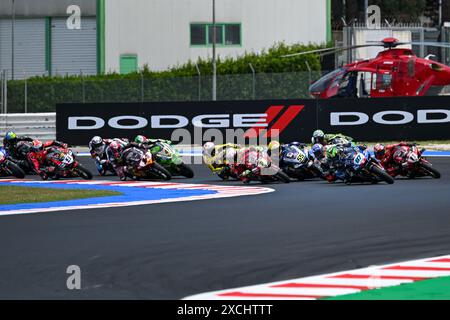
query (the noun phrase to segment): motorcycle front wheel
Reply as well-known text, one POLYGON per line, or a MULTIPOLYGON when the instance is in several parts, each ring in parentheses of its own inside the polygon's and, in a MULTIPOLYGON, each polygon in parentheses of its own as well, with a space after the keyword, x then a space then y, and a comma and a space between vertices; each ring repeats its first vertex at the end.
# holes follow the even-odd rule
POLYGON ((13 176, 19 179, 21 179, 25 178, 25 172, 21 169, 19 165, 15 164, 14 162, 8 161, 6 164, 7 170, 10 171, 13 176))
POLYGON ((290 179, 289 176, 280 169, 275 175, 276 179, 284 183, 290 183, 290 179))
POLYGON ((152 173, 160 179, 166 180, 166 181, 171 179, 172 177, 169 171, 159 164, 155 162, 152 166, 152 173))
POLYGON ((79 175, 82 178, 86 180, 91 180, 93 179, 93 175, 92 174, 89 170, 85 168, 80 164, 78 164, 76 168, 74 170, 78 176, 79 175))
POLYGON ((420 165, 422 169, 423 170, 427 173, 432 177, 436 179, 440 179, 441 177, 441 173, 437 170, 430 164, 425 162, 421 162, 420 165))
POLYGON ((395 181, 393 177, 390 176, 387 172, 380 168, 376 166, 372 166, 370 171, 383 181, 389 184, 394 184, 395 181))
POLYGON ((192 169, 188 166, 185 164, 183 163, 179 165, 178 168, 180 175, 185 177, 188 178, 192 178, 194 177, 194 173, 192 169))

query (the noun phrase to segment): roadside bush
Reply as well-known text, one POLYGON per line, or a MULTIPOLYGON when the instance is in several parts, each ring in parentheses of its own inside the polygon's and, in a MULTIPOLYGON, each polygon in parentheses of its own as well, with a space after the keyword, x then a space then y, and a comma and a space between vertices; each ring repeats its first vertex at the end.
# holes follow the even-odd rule
MULTIPOLYGON (((115 73, 95 76, 34 77, 27 80, 27 99, 29 112, 51 112, 55 110, 55 105, 59 103, 106 102, 172 101, 210 100, 211 96, 212 78, 211 59, 200 59, 197 61, 175 66, 166 71, 152 71, 146 66, 139 72, 123 75, 115 73), (200 80, 198 77, 196 64, 201 72, 200 80)), ((319 76, 321 67, 319 57, 311 54, 282 59, 283 55, 299 52, 303 52, 321 48, 316 45, 287 45, 280 43, 259 53, 247 53, 236 58, 217 58, 217 97, 221 100, 253 99, 254 94, 256 99, 280 98, 303 98, 308 96, 309 76, 307 64, 311 67, 313 79, 319 76), (251 73, 250 62, 256 71, 255 92, 253 92, 253 78, 251 73)), ((8 81, 8 112, 23 112, 25 97, 25 81, 21 80, 8 81)))

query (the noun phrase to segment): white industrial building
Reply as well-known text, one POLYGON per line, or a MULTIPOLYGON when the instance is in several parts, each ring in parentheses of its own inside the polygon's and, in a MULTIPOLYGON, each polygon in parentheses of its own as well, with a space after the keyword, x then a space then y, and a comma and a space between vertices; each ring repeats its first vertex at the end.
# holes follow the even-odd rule
MULTIPOLYGON (((163 70, 190 60, 195 61, 200 57, 205 58, 212 55, 212 0, 15 0, 14 47, 14 60, 12 56, 12 0, 1 0, 0 5, 0 68, 11 71, 13 63, 15 78, 37 74, 90 74, 116 72, 126 73, 137 70, 147 65, 153 70, 163 70)), ((330 0, 216 0, 217 52, 218 56, 235 56, 252 51, 258 52, 278 42, 293 43, 323 43, 331 39, 330 20, 330 0)))

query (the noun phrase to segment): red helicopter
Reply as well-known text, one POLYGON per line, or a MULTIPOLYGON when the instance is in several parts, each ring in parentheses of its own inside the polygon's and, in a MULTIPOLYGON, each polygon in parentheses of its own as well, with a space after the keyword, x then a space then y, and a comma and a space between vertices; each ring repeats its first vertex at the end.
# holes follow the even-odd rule
POLYGON ((322 55, 331 54, 335 52, 366 47, 382 46, 387 49, 379 53, 375 58, 351 63, 329 73, 313 83, 309 89, 311 95, 316 98, 359 97, 357 98, 370 97, 417 96, 436 94, 445 86, 450 85, 450 67, 426 58, 418 58, 411 49, 395 48, 402 45, 422 45, 450 48, 450 44, 446 43, 424 42, 420 43, 414 42, 401 42, 394 38, 386 38, 377 43, 339 48, 328 48, 283 56, 288 57, 314 53, 318 53, 322 55))

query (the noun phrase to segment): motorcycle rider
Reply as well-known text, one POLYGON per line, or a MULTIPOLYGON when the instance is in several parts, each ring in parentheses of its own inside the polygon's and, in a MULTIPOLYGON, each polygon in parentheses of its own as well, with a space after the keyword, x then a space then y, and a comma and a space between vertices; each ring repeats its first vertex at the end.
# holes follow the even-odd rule
POLYGON ((395 152, 402 147, 412 147, 417 145, 414 143, 410 143, 403 141, 396 144, 391 144, 386 146, 380 143, 376 144, 374 147, 374 154, 376 158, 381 162, 381 164, 385 169, 390 176, 395 177, 398 169, 401 165, 408 166, 407 162, 403 162, 403 157, 399 154, 395 152))
POLYGON ((91 156, 95 161, 97 169, 100 175, 105 175, 108 169, 108 161, 106 153, 106 150, 112 141, 117 141, 122 144, 127 144, 129 140, 125 138, 119 139, 120 138, 108 139, 104 139, 99 136, 94 136, 89 143, 89 149, 91 156))
POLYGON ((17 149, 17 144, 20 142, 27 142, 32 143, 33 139, 29 137, 21 137, 17 136, 15 132, 9 130, 6 134, 3 140, 3 144, 4 148, 8 153, 9 157, 22 168, 29 168, 29 164, 25 154, 21 154, 17 149))
POLYGON ((326 156, 327 162, 329 169, 325 177, 328 182, 334 182, 339 179, 345 182, 345 183, 351 180, 352 176, 352 172, 347 172, 344 161, 347 153, 350 149, 356 148, 350 143, 343 144, 331 145, 326 151, 326 156))
POLYGON ((162 150, 160 146, 156 143, 158 142, 162 142, 171 145, 173 141, 161 139, 150 139, 142 135, 139 135, 135 137, 134 142, 140 146, 140 148, 144 148, 148 150, 151 150, 152 154, 154 155, 158 153, 162 150))
POLYGON ((322 162, 325 158, 325 154, 323 145, 318 143, 316 145, 315 143, 309 151, 309 154, 311 158, 318 162, 322 162))
POLYGON ((106 152, 107 159, 114 169, 116 173, 119 177, 121 181, 126 181, 126 174, 127 170, 122 155, 122 153, 128 144, 121 140, 115 138, 106 148, 105 154, 106 152))
POLYGON ((27 157, 30 164, 33 169, 43 180, 47 180, 49 177, 48 173, 53 173, 56 167, 50 166, 42 170, 41 167, 46 164, 46 157, 50 148, 53 147, 59 147, 66 148, 69 146, 66 144, 55 140, 53 141, 48 141, 43 143, 39 140, 33 140, 33 145, 30 149, 30 151, 27 157))
POLYGON ((216 146, 213 142, 206 142, 203 146, 203 158, 204 162, 212 172, 217 173, 219 177, 225 180, 229 179, 231 173, 230 168, 226 163, 235 163, 237 160, 237 150, 241 149, 240 145, 230 143, 216 146))
POLYGON ((270 158, 277 149, 279 155, 279 150, 281 146, 279 142, 273 139, 268 146, 264 146, 252 145, 248 147, 243 147, 237 150, 234 150, 234 158, 237 159, 231 170, 239 179, 245 183, 249 183, 252 172, 248 167, 251 166, 257 166, 252 170, 259 170, 262 165, 264 167, 268 165, 266 159, 260 159, 261 154, 266 153, 270 158), (256 152, 257 155, 255 159, 249 159, 247 155, 251 152, 256 152), (251 161, 258 161, 258 163, 254 163, 251 161))
POLYGON ((313 132, 313 134, 312 139, 311 137, 312 144, 320 144, 324 146, 330 145, 333 144, 345 144, 349 142, 354 142, 353 138, 340 133, 334 134, 326 134, 321 130, 317 130, 313 132))
POLYGON ((16 135, 17 134, 12 131, 8 131, 10 132, 7 132, 3 140, 3 145, 10 155, 13 155, 15 151, 15 148, 18 142, 22 141, 33 142, 33 139, 29 137, 20 137, 16 135))

